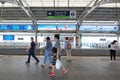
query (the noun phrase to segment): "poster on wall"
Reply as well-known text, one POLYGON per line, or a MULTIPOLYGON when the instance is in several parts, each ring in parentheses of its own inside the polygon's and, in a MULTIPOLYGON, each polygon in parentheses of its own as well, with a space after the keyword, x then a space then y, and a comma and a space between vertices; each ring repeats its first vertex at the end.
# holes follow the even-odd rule
POLYGON ((14 35, 3 35, 3 40, 11 40, 9 41, 14 40, 14 35))

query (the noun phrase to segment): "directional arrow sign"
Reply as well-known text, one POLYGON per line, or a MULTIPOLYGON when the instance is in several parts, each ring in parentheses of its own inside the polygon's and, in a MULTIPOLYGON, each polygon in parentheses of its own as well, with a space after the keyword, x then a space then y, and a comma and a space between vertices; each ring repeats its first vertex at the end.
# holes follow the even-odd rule
MULTIPOLYGON (((47 18, 51 18, 56 19, 56 18, 59 19, 64 18, 62 19, 71 18, 75 18, 76 16, 76 15, 76 11, 74 15, 75 15, 74 17, 71 17, 71 11, 47 11, 47 18)), ((73 12, 72 11, 72 13, 73 13, 73 12)))

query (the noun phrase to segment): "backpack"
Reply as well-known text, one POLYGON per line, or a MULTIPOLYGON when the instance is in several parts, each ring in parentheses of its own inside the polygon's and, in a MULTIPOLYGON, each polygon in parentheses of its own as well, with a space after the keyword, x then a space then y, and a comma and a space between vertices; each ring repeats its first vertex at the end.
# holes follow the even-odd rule
POLYGON ((66 46, 67 49, 71 49, 71 45, 69 41, 66 46))

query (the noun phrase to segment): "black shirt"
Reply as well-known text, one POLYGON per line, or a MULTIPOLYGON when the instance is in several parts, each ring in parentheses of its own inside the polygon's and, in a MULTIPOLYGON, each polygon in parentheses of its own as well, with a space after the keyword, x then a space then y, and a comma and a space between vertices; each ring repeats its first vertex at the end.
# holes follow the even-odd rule
POLYGON ((33 40, 30 45, 31 47, 29 51, 30 52, 34 53, 35 47, 35 42, 33 40))

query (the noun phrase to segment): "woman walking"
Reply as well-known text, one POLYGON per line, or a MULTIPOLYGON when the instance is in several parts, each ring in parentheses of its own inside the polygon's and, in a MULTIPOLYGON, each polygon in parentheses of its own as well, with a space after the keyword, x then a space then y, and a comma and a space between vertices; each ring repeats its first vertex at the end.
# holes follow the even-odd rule
POLYGON ((47 37, 46 39, 47 43, 46 41, 45 52, 43 62, 43 64, 41 64, 42 68, 43 66, 44 68, 46 63, 47 57, 50 63, 50 68, 52 65, 51 52, 52 44, 50 40, 50 37, 47 37))

